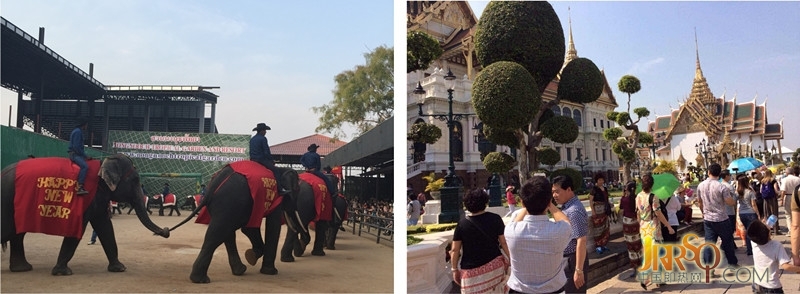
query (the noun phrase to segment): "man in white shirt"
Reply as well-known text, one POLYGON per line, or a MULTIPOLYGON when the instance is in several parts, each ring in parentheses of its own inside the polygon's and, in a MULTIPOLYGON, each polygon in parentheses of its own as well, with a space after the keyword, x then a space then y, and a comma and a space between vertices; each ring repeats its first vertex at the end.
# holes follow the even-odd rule
POLYGON ((520 194, 524 208, 519 210, 512 221, 506 226, 504 234, 510 251, 511 267, 511 274, 507 284, 510 293, 556 293, 563 292, 568 278, 564 272, 563 252, 570 240, 571 229, 570 222, 565 214, 552 204, 552 186, 547 179, 541 176, 534 176, 529 182, 522 186, 520 194), (546 213, 551 212, 555 221, 551 222, 546 213))
POLYGON ((792 167, 785 168, 785 174, 780 183, 780 187, 783 201, 783 205, 786 212, 787 224, 789 224, 789 236, 796 234, 792 232, 794 224, 792 222, 791 203, 792 199, 792 195, 794 188, 800 185, 800 179, 797 175, 792 173, 792 167))

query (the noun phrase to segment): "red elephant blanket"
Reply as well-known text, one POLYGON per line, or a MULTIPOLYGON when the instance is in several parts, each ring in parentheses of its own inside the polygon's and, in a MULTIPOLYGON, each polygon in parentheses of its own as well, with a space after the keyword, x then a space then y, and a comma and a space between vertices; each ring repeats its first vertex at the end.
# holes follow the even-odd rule
POLYGON ((320 220, 324 221, 328 221, 332 220, 332 199, 331 199, 324 180, 311 173, 299 173, 299 179, 309 184, 312 188, 315 200, 316 216, 312 221, 316 221, 320 220))
POLYGON ((162 206, 172 206, 176 204, 176 196, 173 194, 171 193, 165 196, 161 195, 163 194, 158 194, 154 196, 154 199, 158 199, 162 197, 163 196, 163 199, 162 206))
MULTIPOLYGON (((257 162, 246 160, 230 163, 229 164, 234 171, 244 176, 247 180, 250 192, 253 199, 254 203, 249 220, 245 227, 257 228, 261 227, 262 219, 268 214, 275 210, 280 204, 282 200, 282 196, 278 194, 277 183, 275 177, 271 171, 257 162)), ((205 207, 199 213, 195 222, 205 224, 210 223, 210 216, 205 207)), ((217 195, 217 197, 225 197, 225 195, 217 195)), ((224 185, 226 178, 220 186, 224 185)))
POLYGON ((14 200, 16 233, 35 232, 59 236, 81 238, 83 234, 82 220, 84 212, 94 199, 99 181, 98 173, 100 166, 100 160, 91 160, 87 162, 89 168, 84 185, 89 194, 80 196, 75 194, 79 169, 69 158, 56 158, 39 158, 22 160, 17 165, 15 179, 15 196, 14 200))

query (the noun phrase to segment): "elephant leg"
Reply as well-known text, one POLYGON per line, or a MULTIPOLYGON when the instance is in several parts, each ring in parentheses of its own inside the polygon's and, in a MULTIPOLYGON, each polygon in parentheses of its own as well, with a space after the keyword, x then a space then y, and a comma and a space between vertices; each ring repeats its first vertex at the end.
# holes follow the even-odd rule
POLYGON ((236 242, 236 234, 232 234, 231 237, 224 242, 228 256, 229 264, 231 268, 233 275, 239 276, 244 274, 247 268, 242 262, 238 253, 236 242))
POLYGON ((228 220, 217 218, 211 220, 209 224, 205 235, 203 244, 199 254, 192 267, 192 271, 190 275, 190 280, 194 283, 210 283, 210 279, 207 274, 215 250, 226 240, 232 237, 235 233, 236 228, 231 226, 228 220))
POLYGON ((159 205, 159 216, 164 216, 164 207, 163 205, 159 205))
POLYGON ((279 240, 281 229, 281 218, 282 214, 279 210, 270 214, 266 218, 264 241, 264 254, 262 262, 262 267, 260 271, 262 274, 273 275, 277 274, 278 270, 275 267, 275 261, 277 253, 277 245, 279 240))
POLYGON ((32 266, 27 260, 25 256, 24 244, 23 242, 25 234, 26 233, 14 234, 10 239, 10 255, 9 264, 11 272, 19 272, 30 271, 32 270, 32 266))
MULTIPOLYGON (((58 257, 56 265, 53 268, 51 272, 52 275, 72 275, 72 270, 68 267, 68 263, 74 255, 74 253, 78 246, 80 240, 78 238, 70 237, 65 237, 62 242, 61 248, 58 257)), ((102 244, 102 238, 101 241, 102 244)))
POLYGON ((264 242, 263 244, 260 228, 254 228, 244 227, 240 230, 249 238, 252 247, 245 252, 245 257, 247 261, 250 265, 256 265, 258 259, 264 255, 264 242))
POLYGON ((325 253, 323 249, 325 241, 326 234, 329 223, 329 221, 317 221, 315 229, 315 238, 313 248, 311 254, 317 256, 325 256, 325 253))
POLYGON ((178 206, 177 205, 177 204, 173 206, 173 211, 174 209, 177 214, 177 216, 181 216, 180 210, 178 206))
POLYGON ((109 262, 109 264, 107 268, 109 272, 124 272, 127 268, 118 260, 118 248, 115 237, 115 234, 111 220, 103 216, 97 217, 97 219, 90 221, 98 237, 109 262))
POLYGON ((331 250, 335 250, 335 241, 338 231, 339 226, 342 224, 337 224, 335 223, 328 227, 328 228, 326 236, 325 248, 331 250))
MULTIPOLYGON (((292 255, 293 250, 294 250, 300 246, 297 236, 297 233, 287 228, 285 237, 284 239, 284 243, 281 249, 281 256, 280 260, 283 262, 294 262, 294 258, 292 255)), ((297 256, 302 256, 302 251, 300 255, 297 256)))

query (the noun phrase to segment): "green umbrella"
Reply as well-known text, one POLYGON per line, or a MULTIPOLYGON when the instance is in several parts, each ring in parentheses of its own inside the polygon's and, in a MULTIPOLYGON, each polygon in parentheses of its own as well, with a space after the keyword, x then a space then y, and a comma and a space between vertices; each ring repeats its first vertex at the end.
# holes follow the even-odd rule
MULTIPOLYGON (((669 173, 653 174, 654 184, 651 192, 656 195, 659 199, 664 200, 672 196, 675 190, 680 186, 680 182, 673 174, 669 173)), ((637 184, 636 194, 642 191, 641 183, 637 184)))

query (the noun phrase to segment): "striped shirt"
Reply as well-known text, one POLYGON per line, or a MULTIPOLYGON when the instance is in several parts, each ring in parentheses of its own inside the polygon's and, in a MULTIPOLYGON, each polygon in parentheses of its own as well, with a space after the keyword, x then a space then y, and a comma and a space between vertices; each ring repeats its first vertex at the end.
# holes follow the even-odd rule
POLYGON ((726 210, 725 198, 732 198, 730 191, 724 184, 715 179, 708 178, 699 185, 697 189, 698 198, 702 201, 703 211, 703 217, 705 221, 716 222, 726 221, 728 217, 726 210))
POLYGON ((510 251, 511 269, 511 274, 507 284, 510 288, 522 293, 552 293, 564 286, 568 282, 565 274, 562 254, 570 239, 571 228, 566 221, 551 222, 546 215, 526 215, 521 222, 511 222, 506 226, 504 234, 510 251))

